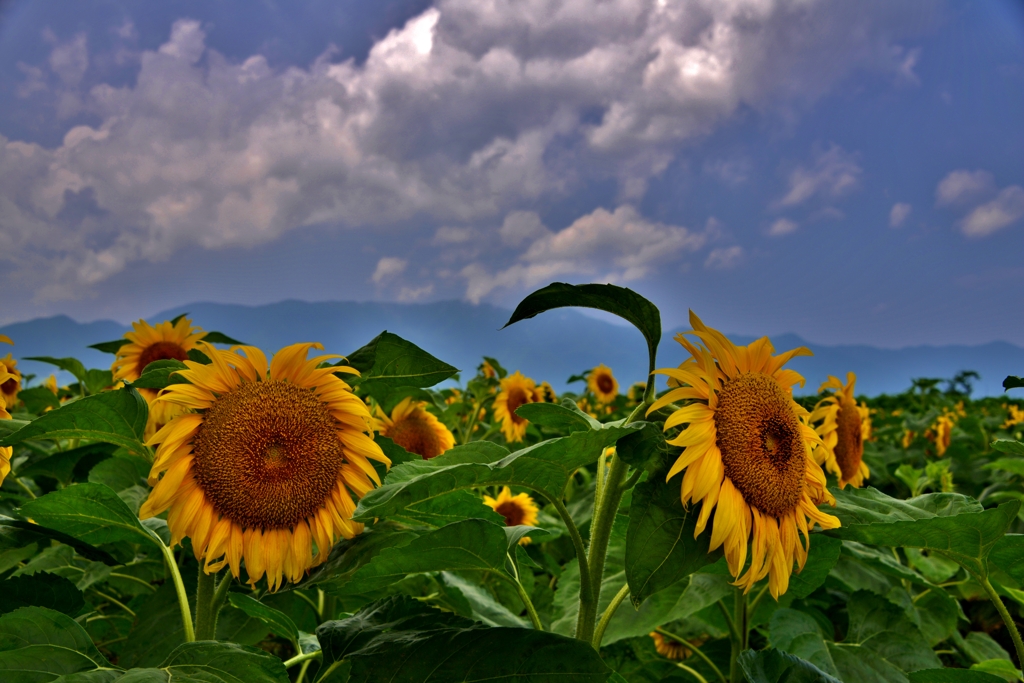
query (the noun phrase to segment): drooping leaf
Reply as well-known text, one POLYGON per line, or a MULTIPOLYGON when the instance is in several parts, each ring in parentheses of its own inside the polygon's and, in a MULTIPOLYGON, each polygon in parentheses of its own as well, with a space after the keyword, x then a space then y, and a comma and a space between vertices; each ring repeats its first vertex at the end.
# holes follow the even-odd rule
POLYGON ((994 439, 991 445, 993 449, 1007 454, 1019 456, 1024 456, 1024 444, 1017 440, 1005 439, 994 439))
POLYGON ((547 632, 517 628, 488 628, 452 614, 446 614, 407 597, 392 597, 371 604, 352 617, 323 624, 316 630, 323 652, 323 672, 328 673, 340 667, 343 659, 351 661, 350 683, 367 683, 384 680, 400 683, 446 683, 452 681, 487 681, 491 683, 605 683, 612 673, 589 644, 547 632))
POLYGON ((24 360, 41 362, 55 366, 73 375, 78 381, 84 385, 86 384, 86 370, 83 364, 77 358, 57 358, 45 356, 27 357, 24 360))
POLYGON ((700 507, 695 505, 685 509, 680 500, 678 484, 666 483, 663 471, 659 471, 634 488, 630 507, 626 549, 626 577, 630 586, 631 600, 636 607, 650 596, 670 586, 708 564, 715 562, 722 555, 720 550, 709 554, 710 529, 694 539, 694 532, 700 507))
POLYGON ((576 433, 563 437, 550 439, 512 453, 493 442, 479 441, 456 447, 433 459, 409 462, 394 468, 384 485, 370 492, 361 499, 354 516, 357 521, 369 521, 378 517, 387 517, 408 507, 459 489, 490 485, 506 485, 527 487, 551 497, 560 496, 567 482, 577 469, 596 461, 603 449, 637 428, 631 426, 607 426, 603 429, 576 433))
POLYGON ((13 577, 0 582, 0 614, 11 612, 22 607, 36 606, 55 610, 74 617, 85 605, 81 591, 66 578, 55 574, 42 572, 29 576, 13 577))
POLYGON ((159 544, 156 535, 141 523, 136 515, 109 487, 100 484, 84 483, 64 488, 23 504, 21 512, 42 525, 67 534, 85 543, 101 544, 125 541, 130 543, 159 544))
POLYGON ((660 312, 653 303, 630 289, 608 284, 595 284, 573 285, 565 283, 553 283, 530 294, 519 303, 505 327, 525 319, 531 318, 543 312, 563 307, 585 307, 604 311, 620 317, 633 324, 645 338, 648 348, 650 371, 654 369, 657 350, 662 334, 660 312))
POLYGON ((463 607, 456 611, 461 615, 492 627, 504 627, 529 628, 528 622, 518 616, 494 598, 482 584, 470 581, 452 572, 441 572, 438 578, 449 598, 455 598, 455 602, 463 607))
POLYGON ((364 388, 372 391, 374 387, 401 387, 405 386, 423 388, 433 386, 457 373, 458 369, 436 358, 414 344, 394 334, 384 331, 365 346, 355 352, 346 360, 341 361, 342 366, 356 362, 356 369, 362 372, 358 379, 346 374, 346 381, 359 381, 364 388))
POLYGON ((117 448, 115 444, 101 443, 94 443, 60 452, 38 461, 27 467, 21 469, 18 473, 20 477, 35 478, 41 476, 49 477, 66 486, 71 483, 76 474, 84 474, 81 470, 89 471, 97 463, 110 457, 117 448))
POLYGON ((1014 388, 1019 388, 1024 387, 1024 378, 1019 377, 1010 375, 1005 378, 1002 384, 1004 391, 1014 388))
POLYGON ((116 354, 120 349, 120 347, 131 342, 123 337, 115 340, 90 345, 86 348, 90 348, 98 350, 104 353, 116 354))
POLYGON ((292 619, 280 611, 262 603, 248 595, 240 593, 230 593, 228 597, 231 604, 251 617, 258 619, 268 626, 275 635, 297 643, 299 635, 299 631, 292 619))
POLYGON ((244 342, 239 341, 221 332, 215 331, 210 331, 205 334, 202 340, 212 344, 239 345, 245 345, 244 342))
POLYGON ((0 446, 12 446, 27 440, 48 439, 84 439, 116 444, 146 458, 149 452, 142 441, 148 415, 148 406, 136 390, 127 387, 119 390, 100 393, 62 406, 37 418, 17 431, 4 437, 0 442, 0 446))
POLYGON ((0 616, 0 678, 6 683, 33 683, 51 681, 57 676, 113 668, 97 649, 84 629, 66 614, 42 607, 24 607, 0 616))
POLYGON ((850 488, 835 492, 837 502, 835 512, 843 526, 827 533, 842 538, 875 545, 920 548, 939 552, 977 575, 986 575, 988 553, 1003 536, 1020 509, 1020 501, 1013 501, 985 510, 975 500, 958 494, 946 493, 929 494, 905 501, 891 498, 873 488, 859 489, 850 488))
POLYGON ((171 359, 155 360, 148 364, 139 378, 131 383, 134 388, 141 388, 159 390, 176 383, 186 383, 185 379, 179 375, 173 374, 188 367, 181 361, 171 359))
POLYGON ((738 661, 749 683, 844 683, 836 678, 822 671, 811 663, 798 657, 774 648, 768 648, 760 651, 748 650, 739 655, 738 661))

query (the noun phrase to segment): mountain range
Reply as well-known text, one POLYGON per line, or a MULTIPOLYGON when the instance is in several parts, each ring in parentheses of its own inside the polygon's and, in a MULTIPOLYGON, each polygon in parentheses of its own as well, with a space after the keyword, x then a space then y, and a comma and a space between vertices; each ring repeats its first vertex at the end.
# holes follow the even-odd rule
MULTIPOLYGON (((547 380, 559 391, 580 386, 566 384, 567 379, 602 362, 612 368, 623 390, 633 382, 642 380, 647 365, 644 338, 633 328, 583 314, 573 309, 557 309, 501 330, 512 312, 495 306, 454 301, 419 304, 367 302, 307 302, 292 300, 257 306, 200 302, 157 313, 148 319, 157 322, 187 312, 196 324, 207 330, 216 330, 271 352, 294 342, 321 341, 328 353, 350 353, 384 330, 396 333, 463 371, 465 377, 472 375, 484 355, 498 359, 510 372, 517 370, 540 381, 547 380)), ((848 369, 857 372, 859 395, 896 394, 909 388, 913 377, 949 378, 962 370, 976 370, 982 377, 975 385, 974 396, 1002 394, 1001 380, 1008 374, 1024 374, 1024 348, 1003 341, 977 345, 921 346, 891 349, 860 345, 827 346, 810 343, 791 333, 771 338, 777 351, 807 345, 816 355, 796 358, 788 365, 808 378, 803 393, 814 393, 830 373, 844 378, 848 369)), ((54 316, 0 326, 0 332, 15 341, 14 356, 78 357, 88 367, 108 367, 113 357, 85 347, 120 337, 128 329, 123 323, 107 320, 80 323, 67 316, 54 316)), ((659 366, 678 365, 687 355, 672 337, 677 330, 666 331, 659 350, 659 366)), ((47 376, 54 368, 38 362, 23 361, 19 366, 24 372, 47 376)), ((731 337, 736 343, 749 343, 752 337, 731 337)), ((69 382, 70 375, 58 377, 69 382)))

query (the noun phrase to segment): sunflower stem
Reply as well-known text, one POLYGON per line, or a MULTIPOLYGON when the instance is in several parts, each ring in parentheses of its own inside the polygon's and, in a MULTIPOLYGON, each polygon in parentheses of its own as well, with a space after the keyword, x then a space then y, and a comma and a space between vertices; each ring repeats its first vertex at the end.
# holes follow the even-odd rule
POLYGON ((531 622, 535 630, 540 631, 544 630, 543 625, 530 597, 518 579, 517 577, 514 582, 515 588, 525 607, 531 622))
POLYGON ((595 649, 600 650, 601 643, 605 632, 613 616, 621 604, 630 592, 628 582, 620 589, 602 615, 595 631, 592 644, 595 649))
POLYGON ((216 618, 214 611, 215 595, 217 591, 216 574, 208 573, 204 571, 202 563, 199 564, 196 594, 195 635, 197 640, 215 640, 216 618))
POLYGON ((676 666, 681 669, 685 671, 695 678, 697 679, 698 683, 708 683, 707 679, 698 672, 692 668, 680 662, 676 662, 676 666))
POLYGON ((322 656, 322 650, 316 650, 308 653, 301 653, 283 662, 286 669, 296 665, 322 656))
POLYGON ((176 590, 182 619, 185 642, 194 642, 196 638, 194 632, 191 612, 185 587, 172 549, 161 541, 160 547, 176 590))
POLYGON ((729 683, 720 669, 700 648, 687 640, 660 627, 654 630, 663 636, 671 639, 681 644, 699 657, 708 664, 722 683, 729 683))
POLYGON ((745 678, 740 669, 738 658, 741 653, 747 649, 747 641, 749 632, 748 623, 747 595, 739 589, 735 589, 734 598, 734 612, 732 620, 733 626, 732 632, 733 636, 730 658, 730 683, 743 683, 745 678))
POLYGON ((1017 666, 1024 666, 1024 642, 1013 618, 987 576, 981 577, 979 581, 1003 620, 1008 630, 1015 647, 1018 659, 1017 666))
MULTIPOLYGON (((629 466, 619 458, 617 454, 613 454, 600 500, 596 502, 591 528, 588 564, 590 575, 591 596, 589 600, 585 600, 581 589, 580 606, 577 624, 576 638, 589 642, 593 639, 607 550, 613 524, 623 492, 621 485, 629 466)), ((583 568, 581 564, 581 580, 583 573, 583 568)))
MULTIPOLYGON (((545 496, 555 508, 568 530, 573 543, 580 571, 580 598, 581 614, 584 602, 589 603, 594 600, 587 556, 582 538, 572 518, 560 497, 551 497, 545 496)), ((580 638, 579 629, 579 620, 578 618, 576 638, 580 638)))

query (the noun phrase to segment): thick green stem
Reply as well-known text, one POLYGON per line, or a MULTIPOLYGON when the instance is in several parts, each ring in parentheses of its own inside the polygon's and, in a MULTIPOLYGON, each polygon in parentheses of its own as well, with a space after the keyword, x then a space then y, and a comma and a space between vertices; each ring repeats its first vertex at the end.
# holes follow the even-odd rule
POLYGON ((624 600, 630 593, 628 584, 625 584, 613 598, 611 602, 602 615, 595 632, 592 643, 594 648, 599 651, 604 634, 611 620, 618 608, 624 600))
POLYGON ((584 601, 591 602, 596 600, 593 596, 593 591, 591 582, 587 556, 583 541, 578 529, 560 497, 546 497, 555 508, 568 530, 573 543, 580 571, 580 601, 582 606, 584 601))
POLYGON ((285 661, 284 664, 285 668, 290 668, 296 665, 322 656, 322 651, 318 650, 303 654, 299 654, 285 661))
POLYGON ((216 575, 206 573, 200 563, 198 573, 195 608, 195 635, 197 640, 214 640, 216 619, 214 613, 214 596, 216 592, 216 575))
POLYGON ((532 601, 527 593, 519 581, 515 580, 513 583, 525 607, 531 622, 535 630, 543 631, 543 625, 532 601))
POLYGON ((185 642, 194 642, 196 638, 193 626, 191 611, 189 606, 187 593, 177 564, 172 549, 161 542, 160 547, 176 590, 180 609, 184 633, 185 642))
POLYGON ((732 620, 733 625, 732 634, 732 645, 730 659, 730 683, 743 683, 745 678, 740 669, 738 657, 747 648, 748 630, 748 615, 746 595, 740 589, 735 589, 734 600, 734 612, 732 620))
POLYGON ((982 577, 979 581, 986 592, 1002 618, 1008 630, 1015 647, 1018 659, 1018 667, 1024 666, 1024 643, 1022 640, 1021 635, 1011 615, 995 589, 992 585, 988 577, 982 577))
POLYGON ((681 644, 707 663, 722 683, 729 683, 720 669, 700 648, 683 638, 659 627, 654 630, 663 636, 671 639, 681 644))
POLYGON ((581 590, 581 595, 576 637, 591 643, 593 639, 607 549, 615 517, 623 492, 621 485, 629 466, 615 454, 612 458, 603 489, 603 494, 597 504, 591 526, 590 542, 588 561, 592 591, 591 600, 585 601, 581 590))

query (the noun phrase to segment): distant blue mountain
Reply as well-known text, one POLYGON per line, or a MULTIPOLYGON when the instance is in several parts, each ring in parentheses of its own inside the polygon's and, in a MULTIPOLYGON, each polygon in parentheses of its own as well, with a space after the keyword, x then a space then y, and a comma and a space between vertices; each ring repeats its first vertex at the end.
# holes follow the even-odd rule
MULTIPOLYGON (((641 334, 631 327, 613 324, 566 308, 552 311, 501 330, 511 311, 495 307, 455 301, 424 304, 284 301, 260 306, 208 303, 197 303, 157 313, 150 320, 164 320, 186 312, 204 329, 217 330, 270 351, 300 341, 321 341, 328 352, 344 354, 355 350, 385 329, 406 338, 471 375, 485 354, 497 358, 509 371, 519 370, 536 379, 550 381, 557 390, 565 390, 567 377, 604 362, 613 369, 622 386, 642 380, 646 367, 645 345, 641 334)), ((981 374, 974 396, 1002 394, 1001 381, 1008 374, 1024 374, 1024 348, 1000 341, 976 346, 926 346, 886 349, 862 345, 827 346, 808 343, 795 335, 781 335, 772 339, 777 351, 806 345, 816 353, 814 357, 796 359, 789 365, 807 377, 805 392, 813 393, 829 373, 844 377, 848 369, 857 372, 859 394, 898 393, 908 388, 913 377, 949 378, 961 370, 975 370, 981 374)), ((0 332, 15 340, 14 356, 76 356, 89 367, 107 367, 113 357, 85 347, 121 336, 127 327, 114 321, 76 322, 65 315, 0 326, 0 332)), ((671 339, 675 330, 666 333, 659 351, 659 365, 676 365, 686 357, 681 347, 671 339)), ((23 371, 49 376, 53 368, 37 362, 22 362, 23 371)), ((738 343, 749 343, 753 338, 735 337, 738 343)))

